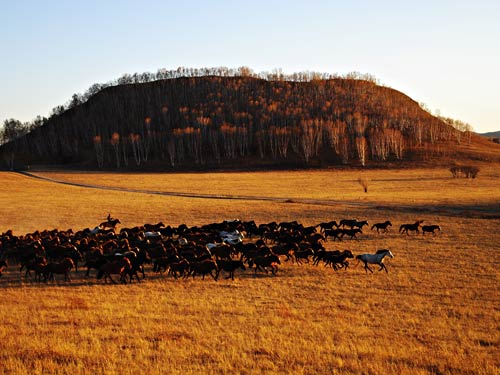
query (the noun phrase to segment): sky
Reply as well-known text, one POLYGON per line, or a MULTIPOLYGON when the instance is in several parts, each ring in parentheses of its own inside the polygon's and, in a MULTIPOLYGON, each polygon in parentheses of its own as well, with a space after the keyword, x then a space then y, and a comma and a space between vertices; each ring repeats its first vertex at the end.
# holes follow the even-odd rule
POLYGON ((93 84, 111 81, 126 73, 156 72, 159 68, 174 69, 180 66, 195 68, 221 66, 235 68, 246 65, 257 72, 279 69, 286 73, 313 71, 343 74, 355 71, 373 75, 383 84, 406 94, 436 113, 467 122, 478 132, 499 131, 500 125, 500 0, 368 1, 347 0, 267 1, 121 0, 0 0, 0 123, 9 117, 28 122, 39 115, 48 117, 53 107, 65 104, 74 93, 83 93, 93 84))

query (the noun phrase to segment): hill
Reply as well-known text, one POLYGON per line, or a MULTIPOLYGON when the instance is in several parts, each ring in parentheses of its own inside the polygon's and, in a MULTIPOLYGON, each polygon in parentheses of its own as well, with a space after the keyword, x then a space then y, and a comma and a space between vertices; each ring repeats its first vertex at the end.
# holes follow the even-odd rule
POLYGON ((491 138, 496 138, 500 137, 500 131, 495 131, 493 132, 481 133, 480 135, 491 138))
POLYGON ((489 142, 483 142, 470 132, 459 131, 421 108, 417 102, 393 89, 377 85, 373 80, 356 77, 339 78, 269 77, 265 79, 245 74, 226 76, 209 74, 196 76, 168 78, 136 83, 132 80, 121 81, 118 85, 102 88, 82 102, 78 102, 57 114, 29 133, 1 146, 0 155, 5 168, 25 168, 29 165, 53 165, 89 169, 127 169, 142 170, 235 168, 294 167, 341 165, 365 165, 385 163, 426 162, 451 158, 486 160, 498 158, 499 148, 489 142))

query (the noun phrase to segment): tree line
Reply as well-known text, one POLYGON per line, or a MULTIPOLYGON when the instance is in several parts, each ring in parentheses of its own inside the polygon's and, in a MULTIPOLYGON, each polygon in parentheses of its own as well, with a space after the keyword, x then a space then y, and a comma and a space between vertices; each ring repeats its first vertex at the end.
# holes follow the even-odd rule
POLYGON ((275 162, 347 164, 354 163, 364 165, 370 161, 402 160, 405 156, 432 151, 432 145, 449 141, 461 143, 469 130, 460 130, 433 116, 408 97, 392 89, 378 85, 372 76, 355 73, 342 77, 321 73, 307 72, 285 75, 278 71, 256 74, 247 68, 230 69, 224 68, 190 69, 180 68, 172 71, 161 70, 154 74, 124 75, 114 82, 104 85, 94 85, 82 96, 75 95, 67 105, 56 108, 48 119, 38 117, 35 124, 21 124, 15 120, 5 120, 2 138, 4 145, 0 150, 4 160, 12 167, 16 161, 26 164, 38 160, 50 163, 80 163, 101 168, 128 168, 160 163, 172 167, 217 165, 238 160, 267 160, 275 162))

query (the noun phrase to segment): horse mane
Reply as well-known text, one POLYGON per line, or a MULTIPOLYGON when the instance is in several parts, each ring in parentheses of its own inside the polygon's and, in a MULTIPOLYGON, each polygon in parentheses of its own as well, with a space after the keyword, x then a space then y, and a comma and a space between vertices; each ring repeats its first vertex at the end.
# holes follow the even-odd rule
POLYGON ((376 254, 380 254, 389 252, 389 250, 387 249, 379 249, 381 250, 377 250, 376 253, 376 254))

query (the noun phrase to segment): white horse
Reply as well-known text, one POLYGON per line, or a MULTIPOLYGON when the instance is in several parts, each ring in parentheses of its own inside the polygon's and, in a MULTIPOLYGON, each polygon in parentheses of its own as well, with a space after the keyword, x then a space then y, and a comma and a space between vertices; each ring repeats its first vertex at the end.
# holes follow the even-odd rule
POLYGON ((395 257, 394 256, 389 249, 376 250, 378 251, 374 254, 365 254, 357 255, 355 259, 358 259, 358 263, 359 265, 359 260, 363 261, 366 273, 368 270, 373 273, 373 270, 367 264, 378 264, 380 267, 379 272, 384 268, 387 274, 389 272, 383 262, 385 256, 387 255, 391 258, 395 257))
POLYGON ((232 232, 223 231, 219 232, 219 236, 220 236, 223 242, 235 245, 239 243, 243 242, 244 236, 244 235, 237 230, 236 230, 232 232))

